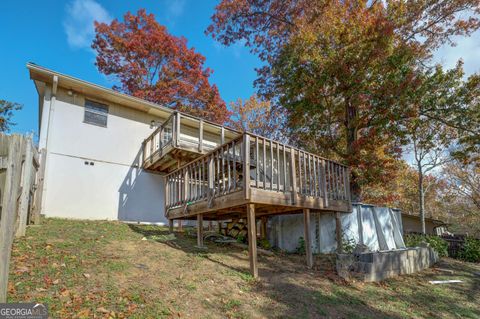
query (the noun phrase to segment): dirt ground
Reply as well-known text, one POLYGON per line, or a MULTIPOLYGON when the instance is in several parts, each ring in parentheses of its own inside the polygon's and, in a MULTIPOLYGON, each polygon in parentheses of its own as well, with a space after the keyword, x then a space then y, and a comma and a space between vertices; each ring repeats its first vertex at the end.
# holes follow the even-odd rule
POLYGON ((379 283, 346 283, 329 270, 309 270, 305 267, 304 256, 278 253, 272 256, 259 256, 259 279, 255 280, 248 273, 248 252, 237 247, 206 242, 207 250, 195 249, 196 239, 185 232, 170 235, 165 227, 130 225, 114 222, 91 222, 54 219, 46 219, 43 225, 29 228, 26 237, 18 240, 14 244, 9 291, 9 302, 32 301, 47 303, 53 318, 438 318, 480 318, 480 265, 445 259, 435 268, 413 275, 399 277, 379 283), (445 285, 431 285, 428 280, 459 279, 464 283, 445 285))

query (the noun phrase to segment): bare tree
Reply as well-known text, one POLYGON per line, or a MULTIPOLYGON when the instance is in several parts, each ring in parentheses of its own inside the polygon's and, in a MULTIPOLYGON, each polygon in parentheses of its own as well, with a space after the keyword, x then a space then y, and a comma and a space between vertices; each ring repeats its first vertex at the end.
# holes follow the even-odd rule
POLYGON ((449 154, 448 147, 454 141, 453 131, 446 126, 440 123, 421 118, 418 118, 410 127, 411 132, 410 136, 415 167, 418 173, 418 187, 419 209, 419 216, 421 220, 422 233, 426 234, 425 223, 425 194, 433 183, 425 183, 425 178, 427 174, 435 173, 436 169, 451 161, 449 154))

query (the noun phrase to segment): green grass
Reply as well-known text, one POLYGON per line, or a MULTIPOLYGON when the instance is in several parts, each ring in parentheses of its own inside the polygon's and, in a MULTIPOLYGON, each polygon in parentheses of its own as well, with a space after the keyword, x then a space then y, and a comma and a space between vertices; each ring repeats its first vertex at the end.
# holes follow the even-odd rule
POLYGON ((480 265, 445 259, 440 268, 451 268, 454 274, 430 270, 417 274, 390 279, 380 283, 346 283, 330 272, 313 271, 305 269, 303 256, 279 255, 259 258, 260 280, 254 279, 248 272, 248 257, 242 249, 207 242, 208 250, 196 249, 196 239, 184 233, 169 234, 166 227, 134 225, 101 221, 93 222, 56 219, 45 219, 40 226, 28 227, 26 238, 16 239, 13 247, 8 302, 42 302, 48 304, 52 317, 57 318, 169 318, 173 317, 190 318, 436 318, 480 318, 480 277, 473 274, 480 271, 480 265), (461 279, 465 283, 446 285, 430 285, 428 280, 461 279))

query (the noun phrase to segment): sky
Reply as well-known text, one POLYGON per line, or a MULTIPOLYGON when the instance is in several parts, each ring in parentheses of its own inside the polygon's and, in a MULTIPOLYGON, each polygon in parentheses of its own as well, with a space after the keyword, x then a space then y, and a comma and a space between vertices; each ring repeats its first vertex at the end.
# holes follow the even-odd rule
MULTIPOLYGON (((25 64, 30 62, 110 88, 114 84, 107 78, 98 72, 94 64, 96 54, 90 47, 94 35, 93 20, 107 22, 115 18, 121 19, 126 11, 135 12, 142 7, 155 15, 158 22, 167 26, 169 32, 177 36, 183 36, 188 40, 188 44, 206 57, 205 65, 215 71, 209 80, 218 86, 221 96, 227 103, 238 98, 247 98, 255 92, 253 85, 256 75, 254 69, 262 63, 244 47, 240 44, 224 47, 204 34, 217 1, 211 0, 148 0, 138 1, 116 0, 52 0, 34 1, 0 0, 0 10, 2 17, 0 21, 0 98, 23 104, 23 109, 15 114, 13 121, 18 123, 12 128, 12 132, 33 132, 38 135, 38 96, 33 83, 30 79, 25 64)), ((435 56, 435 60, 447 67, 453 67, 459 58, 463 58, 467 74, 480 71, 480 32, 475 32, 472 37, 459 39, 456 47, 442 47, 435 56)))

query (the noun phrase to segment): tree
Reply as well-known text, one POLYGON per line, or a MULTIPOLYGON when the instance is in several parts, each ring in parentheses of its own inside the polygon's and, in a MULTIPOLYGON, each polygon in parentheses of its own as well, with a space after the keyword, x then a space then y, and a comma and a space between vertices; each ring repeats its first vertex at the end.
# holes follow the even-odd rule
POLYGON ((412 112, 410 97, 420 84, 419 69, 428 62, 434 50, 444 43, 452 42, 452 36, 468 35, 479 27, 479 18, 463 18, 465 12, 480 13, 478 0, 449 1, 445 0, 381 1, 350 0, 300 1, 269 0, 265 1, 223 0, 217 7, 207 32, 226 46, 242 39, 267 65, 259 69, 256 84, 260 93, 286 109, 291 134, 306 145, 317 145, 319 150, 327 150, 336 154, 352 167, 351 189, 356 200, 361 199, 362 186, 383 175, 371 176, 370 168, 383 165, 371 152, 381 145, 388 153, 386 159, 391 160, 400 154, 399 146, 404 140, 401 132, 397 132, 399 122, 416 114, 412 112), (364 160, 368 153, 370 161, 364 160))
POLYGON ((236 101, 230 103, 230 108, 233 114, 230 121, 230 126, 237 130, 245 132, 245 131, 280 141, 286 140, 283 134, 283 116, 279 110, 272 107, 270 101, 262 101, 257 95, 253 95, 246 100, 239 99, 236 101))
POLYGON ((16 111, 22 109, 22 105, 18 103, 4 100, 0 100, 0 132, 9 132, 12 126, 16 125, 15 124, 12 120, 13 115, 15 110, 16 111))
POLYGON ((209 80, 212 70, 204 67, 205 57, 198 53, 192 48, 188 48, 186 39, 173 36, 169 34, 166 28, 158 23, 152 14, 148 14, 144 9, 138 11, 136 15, 127 12, 122 23, 115 18, 110 24, 95 22, 96 36, 91 47, 97 52, 96 65, 99 71, 107 75, 112 75, 120 82, 120 86, 114 85, 115 89, 146 100, 167 106, 222 124, 229 118, 229 112, 215 85, 210 85, 209 80))
POLYGON ((471 162, 466 164, 460 161, 452 161, 444 167, 442 175, 448 185, 447 190, 446 202, 448 203, 448 209, 450 213, 450 217, 457 228, 460 224, 463 231, 467 230, 477 234, 480 230, 480 167, 479 163, 471 162))
POLYGON ((472 108, 478 108, 476 101, 480 95, 478 89, 472 93, 472 81, 477 84, 475 75, 466 81, 463 80, 463 74, 462 63, 458 63, 456 67, 447 71, 443 71, 442 67, 438 65, 432 70, 425 72, 420 85, 415 92, 416 96, 412 98, 413 108, 416 116, 408 119, 405 124, 407 135, 411 145, 411 150, 414 157, 414 166, 418 173, 419 214, 422 225, 422 230, 425 234, 425 195, 426 187, 424 183, 425 174, 434 172, 438 168, 451 161, 450 150, 460 142, 460 137, 477 130, 480 122, 474 123, 468 116, 472 108))

